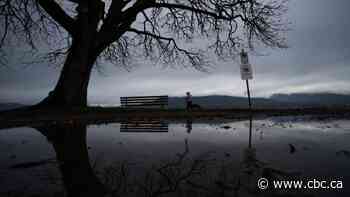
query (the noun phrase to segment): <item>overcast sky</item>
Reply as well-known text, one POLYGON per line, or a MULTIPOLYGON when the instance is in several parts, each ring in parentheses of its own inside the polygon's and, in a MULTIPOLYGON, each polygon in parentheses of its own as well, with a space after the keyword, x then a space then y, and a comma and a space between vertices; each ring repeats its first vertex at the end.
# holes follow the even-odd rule
MULTIPOLYGON (((291 30, 287 35, 289 49, 263 51, 264 56, 250 56, 250 61, 253 66, 254 78, 251 82, 252 95, 267 97, 274 93, 321 92, 350 93, 350 11, 350 0, 291 0, 289 4, 288 18, 291 23, 291 30)), ((131 72, 112 66, 106 66, 102 75, 95 72, 90 83, 89 92, 89 103, 100 104, 112 104, 119 103, 119 96, 158 95, 183 96, 186 91, 191 91, 193 95, 209 95, 213 94, 241 96, 245 95, 245 84, 240 79, 238 62, 225 62, 214 66, 209 73, 201 73, 195 70, 180 68, 164 68, 147 63, 134 68, 131 72)), ((0 70, 0 102, 15 102, 30 104, 36 103, 46 96, 49 91, 53 89, 60 73, 59 69, 42 65, 28 66, 20 65, 20 60, 14 55, 10 62, 10 68, 0 70)))

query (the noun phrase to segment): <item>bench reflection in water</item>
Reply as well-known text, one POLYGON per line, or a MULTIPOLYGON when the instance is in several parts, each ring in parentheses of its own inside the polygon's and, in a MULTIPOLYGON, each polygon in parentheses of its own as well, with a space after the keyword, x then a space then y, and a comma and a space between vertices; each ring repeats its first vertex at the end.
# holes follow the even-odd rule
POLYGON ((160 120, 131 120, 133 121, 128 121, 122 122, 120 128, 120 132, 168 132, 168 123, 164 121, 160 120))

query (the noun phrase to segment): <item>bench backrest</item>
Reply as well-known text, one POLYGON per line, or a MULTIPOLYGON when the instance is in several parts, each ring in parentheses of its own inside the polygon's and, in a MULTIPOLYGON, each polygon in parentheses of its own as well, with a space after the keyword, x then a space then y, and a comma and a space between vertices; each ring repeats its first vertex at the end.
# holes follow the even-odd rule
POLYGON ((168 105, 168 96, 134 96, 132 97, 122 97, 120 98, 121 106, 124 107, 136 107, 153 106, 163 106, 163 107, 168 105))

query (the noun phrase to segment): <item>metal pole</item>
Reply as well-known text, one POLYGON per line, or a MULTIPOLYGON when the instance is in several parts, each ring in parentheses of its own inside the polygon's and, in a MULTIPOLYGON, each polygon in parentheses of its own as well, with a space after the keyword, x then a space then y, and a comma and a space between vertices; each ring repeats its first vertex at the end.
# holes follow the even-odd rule
POLYGON ((248 80, 246 80, 247 92, 248 96, 249 108, 251 111, 251 100, 250 95, 249 84, 248 80))

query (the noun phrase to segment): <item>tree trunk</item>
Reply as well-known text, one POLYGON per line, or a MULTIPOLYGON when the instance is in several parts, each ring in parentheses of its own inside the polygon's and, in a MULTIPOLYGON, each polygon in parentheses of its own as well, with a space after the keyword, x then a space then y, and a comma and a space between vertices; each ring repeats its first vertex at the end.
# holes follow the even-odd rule
POLYGON ((58 81, 54 90, 50 92, 48 96, 36 106, 38 107, 62 107, 66 108, 83 107, 87 106, 87 92, 92 68, 96 60, 97 55, 89 53, 89 50, 87 50, 88 46, 73 44, 69 51, 67 58, 62 70, 58 81))
POLYGON ((95 44, 97 32, 96 30, 99 20, 96 13, 101 8, 89 7, 91 5, 85 2, 78 5, 78 15, 76 21, 76 30, 72 38, 72 44, 69 50, 67 57, 56 86, 54 90, 50 92, 48 96, 36 106, 41 107, 61 107, 68 108, 83 107, 87 106, 87 91, 92 68, 99 54, 102 50, 97 51, 95 44))

